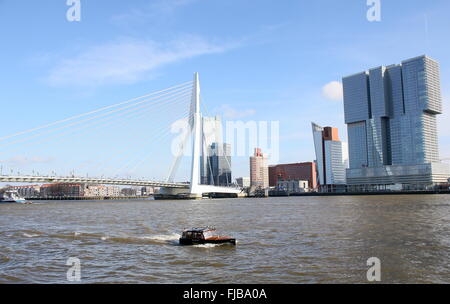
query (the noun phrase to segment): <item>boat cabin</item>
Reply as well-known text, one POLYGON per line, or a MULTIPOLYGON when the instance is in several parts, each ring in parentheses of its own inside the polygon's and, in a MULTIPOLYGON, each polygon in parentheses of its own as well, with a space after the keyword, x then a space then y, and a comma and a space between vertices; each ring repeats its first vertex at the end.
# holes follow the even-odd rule
POLYGON ((201 240, 205 240, 214 236, 215 229, 211 228, 193 228, 195 229, 185 230, 182 234, 182 238, 184 239, 201 240))
POLYGON ((209 243, 218 244, 227 243, 236 244, 236 239, 226 236, 222 236, 218 235, 215 228, 205 227, 207 228, 195 228, 187 230, 184 230, 180 239, 180 244, 185 245, 202 244, 209 243))

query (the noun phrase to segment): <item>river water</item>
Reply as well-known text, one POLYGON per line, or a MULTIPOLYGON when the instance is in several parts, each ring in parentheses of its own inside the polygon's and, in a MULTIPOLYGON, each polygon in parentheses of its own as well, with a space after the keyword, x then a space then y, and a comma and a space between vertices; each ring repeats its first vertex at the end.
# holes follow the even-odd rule
POLYGON ((234 199, 191 201, 91 201, 38 202, 32 205, 0 204, 0 283, 68 283, 66 274, 70 267, 65 264, 70 257, 78 258, 81 264, 81 283, 367 283, 367 259, 377 257, 381 263, 381 283, 450 283, 450 195, 409 195, 409 196, 307 197, 252 199, 234 199), (218 245, 178 246, 178 238, 183 228, 212 225, 226 234, 236 237, 238 246, 218 245))

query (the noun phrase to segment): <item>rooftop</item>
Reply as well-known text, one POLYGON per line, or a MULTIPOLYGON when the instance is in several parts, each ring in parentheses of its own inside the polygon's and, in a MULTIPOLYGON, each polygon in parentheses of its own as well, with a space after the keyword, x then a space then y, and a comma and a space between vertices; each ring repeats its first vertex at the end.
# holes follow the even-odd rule
POLYGON ((197 232, 201 232, 213 230, 217 230, 213 227, 197 227, 195 228, 190 229, 186 229, 183 231, 197 232))

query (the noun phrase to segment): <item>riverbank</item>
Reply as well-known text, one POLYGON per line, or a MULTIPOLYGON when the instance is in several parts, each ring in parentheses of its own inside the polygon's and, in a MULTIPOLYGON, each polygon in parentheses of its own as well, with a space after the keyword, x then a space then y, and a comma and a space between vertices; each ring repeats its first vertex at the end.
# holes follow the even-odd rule
MULTIPOLYGON (((427 195, 446 194, 450 194, 450 190, 435 190, 433 191, 391 191, 369 192, 360 192, 324 193, 316 192, 294 193, 289 194, 282 192, 270 192, 268 197, 316 197, 339 196, 374 196, 397 195, 427 195)), ((157 200, 190 200, 190 197, 176 196, 165 197, 155 196, 120 196, 118 197, 62 197, 40 198, 26 198, 27 201, 102 201, 125 200, 145 200, 153 198, 157 200)), ((264 196, 242 196, 238 197, 214 196, 204 197, 209 199, 228 198, 264 198, 264 196)))
POLYGON ((340 192, 332 193, 309 192, 301 193, 293 193, 289 194, 283 193, 269 193, 269 197, 285 197, 292 196, 296 197, 303 196, 358 196, 372 196, 395 195, 427 195, 446 194, 450 194, 450 190, 434 190, 432 191, 391 191, 369 192, 346 192, 338 193, 340 192))
POLYGON ((66 200, 73 201, 93 201, 114 200, 139 200, 152 198, 154 196, 120 196, 116 197, 62 197, 40 198, 26 198, 26 200, 33 201, 68 201, 66 200))

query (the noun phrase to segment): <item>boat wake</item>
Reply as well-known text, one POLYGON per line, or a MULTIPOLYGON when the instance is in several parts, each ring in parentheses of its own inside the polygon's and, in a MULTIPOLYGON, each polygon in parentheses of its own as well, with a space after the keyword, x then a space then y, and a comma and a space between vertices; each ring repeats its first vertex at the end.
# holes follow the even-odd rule
POLYGON ((159 245, 163 244, 178 245, 179 241, 180 235, 176 233, 166 234, 144 235, 141 236, 137 235, 129 235, 125 233, 110 234, 104 233, 96 233, 81 231, 77 231, 70 233, 46 233, 35 231, 20 231, 22 237, 29 238, 45 237, 58 239, 77 240, 83 242, 87 242, 91 243, 97 240, 101 242, 109 242, 129 244, 150 244, 159 245))
POLYGON ((32 233, 23 233, 23 236, 27 238, 34 238, 40 236, 40 234, 32 233))
POLYGON ((141 237, 144 239, 153 241, 159 243, 165 243, 174 244, 178 244, 180 236, 180 235, 176 233, 172 233, 172 234, 165 235, 161 235, 147 236, 141 237))
POLYGON ((156 245, 167 244, 178 244, 179 235, 174 233, 173 234, 163 235, 138 236, 126 235, 103 235, 98 238, 103 241, 120 243, 133 244, 152 244, 156 245))
POLYGON ((206 244, 202 244, 194 245, 191 247, 200 248, 204 248, 208 249, 210 248, 226 246, 230 246, 230 244, 229 243, 225 243, 217 244, 208 243, 206 244))

